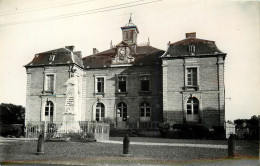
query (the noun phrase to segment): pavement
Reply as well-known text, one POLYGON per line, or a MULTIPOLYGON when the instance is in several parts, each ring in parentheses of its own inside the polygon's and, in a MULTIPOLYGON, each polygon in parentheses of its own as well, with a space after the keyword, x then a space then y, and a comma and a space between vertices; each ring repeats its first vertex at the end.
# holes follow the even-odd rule
MULTIPOLYGON (((180 147, 192 147, 207 148, 222 149, 226 149, 228 148, 227 145, 220 145, 204 144, 195 144, 179 143, 158 143, 142 142, 130 142, 131 145, 142 145, 159 146, 163 146, 180 147)), ((102 143, 121 144, 123 144, 123 142, 122 141, 106 140, 104 141, 99 141, 102 143)), ((238 145, 237 148, 239 148, 238 145)))
MULTIPOLYGON (((36 162, 32 160, 27 160, 27 163, 19 162, 14 162, 10 161, 6 163, 2 162, 0 165, 53 165, 88 165, 92 166, 96 165, 109 166, 149 166, 147 165, 156 166, 167 166, 171 165, 176 166, 201 166, 199 165, 206 166, 255 166, 260 165, 259 158, 255 157, 246 157, 228 158, 226 157, 210 159, 195 159, 179 161, 172 158, 166 159, 157 158, 149 155, 146 158, 133 153, 126 157, 120 156, 116 157, 115 155, 111 154, 110 158, 107 154, 105 156, 99 155, 103 151, 99 151, 101 150, 106 151, 102 148, 110 148, 106 150, 111 153, 115 153, 113 148, 114 146, 121 147, 122 141, 114 140, 109 140, 105 141, 102 141, 97 144, 93 143, 89 144, 80 144, 77 146, 86 146, 89 150, 91 145, 95 150, 100 146, 98 151, 98 155, 92 156, 89 154, 78 159, 70 159, 69 154, 67 159, 52 158, 47 159, 48 154, 47 153, 42 156, 31 156, 39 161, 36 162)), ((136 141, 132 141, 129 143, 137 148, 143 146, 140 149, 135 151, 135 153, 139 153, 141 149, 141 151, 147 149, 144 147, 156 149, 165 152, 162 148, 172 147, 173 148, 179 148, 181 152, 180 153, 191 154, 192 148, 194 149, 194 153, 201 153, 205 150, 205 152, 209 152, 207 149, 212 149, 210 152, 215 152, 216 150, 221 151, 227 151, 227 145, 211 144, 201 144, 207 141, 201 141, 201 143, 188 143, 186 142, 182 143, 180 142, 176 143, 172 142, 168 143, 164 142, 142 142, 146 139, 141 138, 140 142, 136 141), (180 149, 190 149, 187 151, 183 151, 180 149)), ((30 139, 26 138, 6 138, 0 137, 0 145, 6 143, 11 145, 16 142, 20 142, 21 143, 25 141, 28 145, 31 144, 30 141, 37 141, 37 138, 30 139)), ((74 144, 70 148, 74 147, 77 149, 72 149, 69 151, 78 151, 78 147, 74 144)), ((19 147, 20 151, 24 154, 22 147, 19 147)), ((144 153, 149 153, 149 151, 144 151, 144 153)), ((50 145, 54 145, 57 143, 53 143, 50 145)), ((37 145, 37 142, 32 143, 37 145)), ((168 154, 163 153, 163 156, 168 154)), ((28 153, 29 156, 33 154, 28 153)), ((49 154, 50 156, 56 154, 49 154)), ((202 155, 205 156, 204 152, 202 155)))

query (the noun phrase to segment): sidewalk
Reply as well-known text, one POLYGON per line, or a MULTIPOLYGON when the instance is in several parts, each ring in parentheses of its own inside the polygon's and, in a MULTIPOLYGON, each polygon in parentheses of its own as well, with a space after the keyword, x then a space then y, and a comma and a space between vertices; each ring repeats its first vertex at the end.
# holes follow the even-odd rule
MULTIPOLYGON (((140 142, 130 142, 130 145, 142 145, 159 146, 163 146, 180 147, 191 147, 206 148, 223 149, 227 149, 227 145, 220 145, 204 144, 195 144, 179 143, 156 143, 140 142)), ((102 143, 121 144, 123 144, 123 142, 121 141, 117 141, 107 140, 105 141, 99 141, 102 143)))

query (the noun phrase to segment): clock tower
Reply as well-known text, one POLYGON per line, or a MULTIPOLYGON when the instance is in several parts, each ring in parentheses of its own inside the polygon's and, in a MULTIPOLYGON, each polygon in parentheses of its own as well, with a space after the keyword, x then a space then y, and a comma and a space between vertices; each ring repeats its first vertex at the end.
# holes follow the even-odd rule
POLYGON ((138 29, 136 25, 132 23, 132 19, 130 14, 129 24, 128 22, 124 27, 121 27, 122 31, 122 38, 124 42, 130 45, 136 45, 137 43, 137 36, 139 32, 138 29))

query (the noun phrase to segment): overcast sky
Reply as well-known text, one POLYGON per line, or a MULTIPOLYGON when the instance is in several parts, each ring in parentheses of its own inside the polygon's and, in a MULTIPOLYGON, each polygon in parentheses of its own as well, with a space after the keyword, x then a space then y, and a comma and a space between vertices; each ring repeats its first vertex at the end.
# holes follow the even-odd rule
POLYGON ((169 41, 174 42, 184 39, 186 32, 196 32, 198 38, 206 39, 215 41, 219 49, 227 54, 225 66, 225 79, 226 97, 232 100, 226 99, 226 120, 233 120, 239 118, 249 118, 253 115, 260 115, 260 99, 259 95, 260 81, 260 31, 259 27, 260 13, 260 1, 192 1, 184 0, 180 1, 166 0, 126 0, 128 1, 112 0, 108 1, 100 0, 0 0, 0 70, 1 74, 0 81, 0 103, 12 103, 25 106, 26 90, 26 72, 23 66, 31 61, 35 54, 69 45, 74 45, 76 50, 81 51, 86 56, 92 54, 92 48, 96 48, 100 51, 109 49, 111 39, 114 44, 118 44, 122 39, 120 27, 125 25, 128 21, 131 12, 133 23, 137 25, 140 32, 138 38, 138 43, 147 42, 148 36, 152 46, 161 49, 165 50, 169 41))

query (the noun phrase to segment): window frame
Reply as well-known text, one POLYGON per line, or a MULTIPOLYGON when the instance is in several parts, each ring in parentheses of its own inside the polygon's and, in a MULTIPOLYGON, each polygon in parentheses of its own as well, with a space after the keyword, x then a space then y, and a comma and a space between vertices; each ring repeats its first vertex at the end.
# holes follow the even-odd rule
POLYGON ((142 102, 140 105, 140 117, 146 118, 150 118, 151 116, 151 108, 152 108, 148 102, 142 102), (144 109, 144 114, 142 117, 142 109, 144 109), (149 117, 147 114, 148 111, 146 110, 149 109, 149 117), (145 105, 142 105, 143 104, 145 105))
POLYGON ((119 117, 122 118, 122 121, 127 121, 127 104, 124 102, 119 102, 117 105, 117 110, 119 110, 119 113, 117 113, 117 115, 120 114, 119 115, 118 119, 119 117))
POLYGON ((95 116, 95 121, 98 121, 102 122, 106 116, 105 109, 105 105, 103 103, 99 102, 97 104, 96 102, 95 116), (100 107, 99 105, 100 103, 100 107), (97 116, 98 113, 98 117, 97 116), (98 118, 98 120, 96 119, 98 118), (98 109, 98 112, 97 111, 98 109))
POLYGON ((189 121, 199 121, 200 107, 199 108, 200 102, 196 97, 189 97, 186 103, 186 120, 189 121), (192 118, 192 120, 188 120, 187 117, 189 114, 192 118), (198 119, 195 119, 194 116, 197 116, 198 119), (190 107, 189 109, 187 108, 190 107), (196 110, 196 114, 195 112, 196 110), (194 102, 195 101, 197 102, 194 102), (189 112, 191 113, 188 113, 189 112))
POLYGON ((51 122, 55 121, 54 120, 55 111, 54 102, 50 100, 47 100, 45 105, 44 108, 44 114, 43 112, 44 116, 44 121, 46 121, 46 117, 48 117, 49 121, 51 122))
POLYGON ((44 74, 44 90, 42 90, 46 93, 55 93, 56 87, 56 73, 52 73, 46 72, 44 74), (53 89, 52 90, 48 89, 48 78, 47 80, 48 76, 53 76, 53 89))
POLYGON ((199 72, 199 66, 185 66, 185 89, 188 90, 198 90, 199 88, 200 83, 199 72), (192 77, 192 84, 190 85, 188 84, 189 80, 187 79, 189 79, 188 74, 191 74, 189 73, 188 72, 189 69, 196 69, 196 85, 194 85, 194 82, 193 77, 194 79, 193 73, 191 73, 192 77))
POLYGON ((127 93, 127 76, 121 75, 120 74, 117 78, 117 92, 120 93, 127 93), (125 91, 121 91, 120 88, 120 82, 125 82, 125 86, 124 84, 125 87, 125 91), (122 81, 120 80, 120 78, 124 78, 126 80, 122 81))
POLYGON ((104 76, 93 76, 95 77, 94 81, 95 79, 95 84, 94 89, 95 87, 94 91, 94 94, 97 95, 104 95, 106 92, 106 77, 104 76), (103 78, 103 92, 98 92, 98 80, 99 78, 103 78))
POLYGON ((151 79, 150 75, 140 75, 140 79, 139 77, 140 81, 140 92, 150 92, 151 90, 151 79), (149 85, 148 86, 148 90, 143 90, 142 88, 143 86, 142 85, 143 81, 148 81, 149 85), (144 80, 142 78, 149 78, 144 80))

